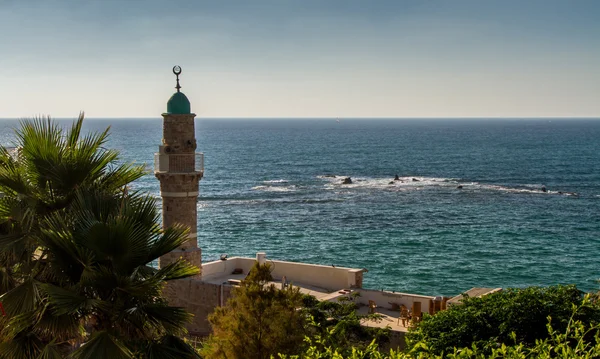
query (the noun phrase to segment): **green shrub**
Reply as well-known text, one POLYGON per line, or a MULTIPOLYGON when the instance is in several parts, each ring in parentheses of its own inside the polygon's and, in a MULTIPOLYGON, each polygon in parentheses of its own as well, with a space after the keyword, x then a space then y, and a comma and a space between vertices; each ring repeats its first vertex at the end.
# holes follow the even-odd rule
MULTIPOLYGON (((572 319, 585 313, 592 304, 587 298, 579 307, 573 307, 571 318, 567 322, 564 332, 554 330, 549 320, 547 324, 547 339, 537 340, 531 347, 527 347, 523 343, 512 345, 503 344, 496 348, 491 349, 488 354, 484 348, 473 345, 459 349, 453 348, 446 354, 434 353, 428 345, 424 342, 415 343, 412 350, 408 352, 396 352, 392 350, 388 353, 379 352, 374 342, 365 349, 355 349, 345 356, 332 347, 323 346, 324 340, 318 337, 313 341, 307 338, 308 348, 305 352, 298 356, 279 355, 279 359, 415 359, 440 359, 444 358, 457 359, 548 359, 553 358, 576 359, 583 359, 600 358, 600 325, 588 326, 580 320, 572 319)), ((516 334, 511 334, 512 340, 516 340, 516 334)))
POLYGON ((355 298, 342 297, 338 302, 318 301, 314 296, 305 296, 304 301, 304 309, 307 313, 308 317, 312 319, 307 331, 309 337, 320 338, 322 343, 323 347, 331 347, 341 354, 347 355, 356 349, 364 350, 375 341, 378 344, 385 344, 389 342, 390 332, 390 328, 369 327, 361 325, 361 319, 368 318, 371 320, 381 320, 381 314, 357 315, 357 304, 352 300, 355 298))
POLYGON ((583 297, 581 292, 573 285, 568 286, 532 287, 521 289, 509 289, 479 298, 465 298, 461 305, 454 306, 433 316, 426 316, 416 329, 407 334, 409 348, 418 351, 417 343, 426 346, 430 352, 438 354, 451 352, 456 348, 470 347, 474 345, 487 353, 504 345, 519 343, 531 347, 538 340, 543 340, 549 337, 547 329, 548 318, 552 318, 552 324, 555 329, 561 332, 565 331, 573 312, 573 306, 580 308, 573 319, 592 325, 599 322, 600 312, 599 306, 590 302, 585 306, 581 306, 583 297))

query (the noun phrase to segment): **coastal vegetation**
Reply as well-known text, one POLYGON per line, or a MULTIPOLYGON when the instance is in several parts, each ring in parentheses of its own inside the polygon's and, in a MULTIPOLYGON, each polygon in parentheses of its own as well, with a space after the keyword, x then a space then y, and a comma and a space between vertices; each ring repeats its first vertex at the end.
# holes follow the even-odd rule
POLYGON ((474 344, 483 351, 488 352, 503 345, 519 343, 527 347, 533 346, 537 341, 547 339, 550 335, 547 329, 548 318, 552 318, 550 323, 555 331, 564 332, 573 320, 594 326, 600 322, 600 308, 596 303, 588 301, 584 303, 583 293, 573 285, 559 286, 545 287, 530 287, 522 289, 507 289, 478 298, 463 298, 461 305, 454 306, 433 316, 425 316, 416 329, 407 334, 410 349, 418 353, 423 346, 430 352, 438 354, 452 352, 454 348, 470 347, 474 344), (573 306, 580 308, 573 314, 573 306))
MULTIPOLYGON (((427 359, 441 359, 445 358, 460 359, 548 359, 552 358, 581 359, 600 358, 600 324, 596 323, 592 324, 588 322, 590 311, 598 311, 597 297, 588 295, 577 299, 580 304, 571 306, 570 314, 562 331, 555 328, 551 316, 547 318, 546 330, 544 334, 544 339, 538 338, 531 346, 519 341, 518 335, 513 331, 509 336, 512 344, 498 344, 491 347, 487 341, 473 342, 463 347, 452 347, 445 351, 440 351, 428 345, 428 341, 411 342, 411 348, 406 351, 402 352, 392 350, 386 353, 378 350, 375 341, 365 349, 354 349, 348 354, 343 354, 337 351, 334 347, 325 345, 323 339, 318 337, 315 341, 307 339, 309 346, 302 354, 294 356, 280 356, 281 359, 427 359)), ((442 336, 447 335, 452 336, 452 329, 438 333, 442 336)), ((468 327, 470 323, 466 323, 461 327, 468 327)), ((497 309, 502 309, 500 301, 497 309)), ((534 293, 540 288, 533 288, 534 293)), ((533 314, 534 320, 539 319, 533 314)), ((507 323, 502 323, 506 328, 507 323)), ((529 288, 524 290, 530 292, 529 288)), ((543 314, 539 311, 537 315, 543 314)))
POLYGON ((421 322, 407 334, 408 348, 404 351, 383 351, 382 346, 390 335, 386 330, 362 327, 352 301, 338 303, 320 302, 313 297, 305 296, 300 306, 298 290, 288 289, 279 291, 267 284, 271 279, 268 265, 256 266, 246 280, 235 290, 235 294, 226 307, 220 308, 210 317, 215 332, 206 343, 203 353, 205 358, 252 358, 313 359, 430 359, 453 358, 473 359, 500 358, 600 358, 600 307, 596 295, 585 295, 573 285, 509 289, 479 298, 464 298, 461 305, 454 306, 433 316, 425 315, 421 322), (257 278, 261 278, 261 291, 256 290, 257 278), (255 352, 256 348, 263 348, 261 353, 255 352), (258 333, 267 333, 262 339, 258 333), (272 309, 272 315, 264 315, 272 309), (286 322, 286 317, 295 319, 286 322))
POLYGON ((225 306, 216 309, 209 318, 213 331, 201 352, 204 358, 211 359, 223 358, 236 359, 251 358, 266 359, 279 355, 300 355, 308 346, 309 341, 321 349, 333 348, 340 354, 351 354, 353 350, 367 348, 374 341, 378 343, 388 341, 389 329, 363 327, 359 321, 365 317, 379 318, 375 316, 360 316, 356 314, 356 304, 350 300, 338 302, 321 302, 310 296, 301 294, 298 287, 290 286, 280 289, 272 285, 271 267, 267 264, 261 265, 257 263, 240 285, 233 290, 233 295, 225 306))
POLYGON ((213 314, 209 316, 209 321, 213 329, 213 333, 205 344, 203 354, 204 358, 246 358, 267 359, 276 353, 288 354, 293 353, 301 346, 304 337, 303 328, 304 315, 296 309, 301 305, 302 295, 296 287, 276 289, 274 285, 267 284, 273 279, 268 265, 261 265, 256 264, 239 287, 235 288, 226 306, 216 308, 213 314))
POLYGON ((181 228, 161 229, 155 201, 146 194, 127 192, 127 185, 144 174, 143 166, 120 164, 117 151, 104 149, 109 131, 81 136, 84 115, 80 116, 66 132, 48 118, 22 121, 16 133, 17 150, 12 152, 0 146, 0 190, 4 195, 0 200, 0 300, 7 315, 0 318, 0 358, 12 359, 47 358, 185 358, 198 357, 193 349, 181 339, 191 315, 181 308, 170 307, 161 295, 165 281, 193 276, 199 269, 180 260, 159 270, 152 267, 151 262, 176 248, 186 240, 186 231, 181 228))

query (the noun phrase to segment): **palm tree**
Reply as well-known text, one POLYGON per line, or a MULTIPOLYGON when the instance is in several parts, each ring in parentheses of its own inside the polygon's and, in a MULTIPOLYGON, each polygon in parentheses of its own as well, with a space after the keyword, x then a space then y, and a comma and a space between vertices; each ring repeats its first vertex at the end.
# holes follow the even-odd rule
POLYGON ((161 293, 165 281, 188 277, 198 273, 198 269, 180 260, 159 270, 151 267, 151 262, 174 249, 187 240, 185 231, 179 227, 161 231, 154 199, 135 193, 129 195, 123 190, 128 183, 144 174, 142 166, 118 165, 118 152, 103 149, 108 132, 80 137, 83 114, 66 133, 48 119, 24 121, 17 133, 20 150, 12 155, 0 147, 0 191, 6 194, 0 201, 0 282, 4 293, 0 298, 7 313, 0 321, 0 358, 104 358, 185 358, 197 356, 179 337, 191 315, 182 309, 168 306, 161 293))
POLYGON ((4 147, 0 146, 0 190, 4 195, 0 200, 0 294, 4 293, 23 281, 25 277, 36 274, 31 271, 42 271, 38 258, 42 257, 45 249, 39 245, 37 238, 40 230, 39 224, 43 218, 55 212, 63 212, 73 199, 77 189, 84 191, 95 189, 115 193, 122 190, 126 185, 144 175, 144 167, 118 163, 118 151, 103 149, 108 137, 108 127, 103 133, 92 133, 82 137, 81 132, 84 116, 82 112, 69 130, 65 131, 48 117, 21 121, 20 127, 16 132, 16 143, 18 151, 11 153, 4 147))
POLYGON ((175 249, 187 240, 186 230, 176 227, 163 231, 158 223, 159 215, 153 198, 135 193, 131 195, 114 195, 101 192, 78 192, 68 210, 72 217, 54 213, 43 221, 39 240, 47 250, 43 260, 47 266, 43 279, 27 280, 3 296, 2 300, 10 318, 3 332, 4 342, 0 344, 0 357, 19 358, 18 353, 31 353, 21 358, 37 358, 43 353, 58 358, 70 353, 70 358, 114 358, 118 359, 149 358, 191 358, 196 356, 193 349, 178 338, 185 332, 184 326, 192 317, 182 308, 170 307, 162 297, 161 292, 165 281, 189 277, 199 273, 199 269, 181 260, 158 270, 148 265, 162 255, 175 249))
POLYGON ((199 273, 199 269, 181 260, 158 270, 149 265, 152 261, 178 247, 187 240, 186 230, 178 227, 162 230, 158 223, 159 215, 153 198, 135 193, 131 195, 78 191, 68 209, 69 217, 55 212, 42 221, 39 241, 47 249, 42 259, 46 269, 42 278, 26 280, 2 297, 9 319, 2 333, 4 342, 0 344, 0 357, 13 358, 37 358, 43 354, 58 358, 70 353, 70 358, 190 358, 196 356, 194 350, 177 337, 185 333, 184 325, 192 318, 183 308, 170 307, 162 297, 161 292, 165 281, 189 277, 199 273))

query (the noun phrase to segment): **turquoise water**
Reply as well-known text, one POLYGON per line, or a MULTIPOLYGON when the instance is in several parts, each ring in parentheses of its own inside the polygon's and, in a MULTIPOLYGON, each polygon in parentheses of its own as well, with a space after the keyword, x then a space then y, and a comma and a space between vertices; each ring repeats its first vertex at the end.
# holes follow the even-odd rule
MULTIPOLYGON (((453 295, 475 286, 500 287, 573 283, 586 290, 597 290, 600 274, 600 120, 340 120, 232 120, 196 119, 198 150, 205 153, 205 176, 200 185, 201 196, 198 203, 199 245, 203 248, 203 261, 214 261, 220 254, 254 256, 257 251, 266 251, 269 258, 367 269, 365 287, 435 295, 453 295), (344 176, 352 177, 354 184, 341 185, 344 176), (403 180, 390 183, 397 173, 403 180), (541 192, 542 184, 549 190, 541 192)), ((161 137, 161 119, 112 120, 87 120, 87 128, 98 129, 112 125, 111 147, 121 149, 124 160, 151 164, 161 137)), ((158 195, 159 184, 151 173, 133 186, 158 195)), ((0 143, 6 143, 12 135, 5 129, 16 122, 0 121, 0 143)))

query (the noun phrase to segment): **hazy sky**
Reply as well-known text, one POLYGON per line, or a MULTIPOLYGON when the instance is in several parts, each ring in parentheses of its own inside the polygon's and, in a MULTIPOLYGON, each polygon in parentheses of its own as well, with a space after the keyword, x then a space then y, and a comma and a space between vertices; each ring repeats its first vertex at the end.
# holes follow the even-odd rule
POLYGON ((156 117, 166 110, 166 102, 174 90, 175 80, 170 68, 177 63, 183 67, 182 90, 192 102, 192 111, 204 117, 478 117, 600 116, 600 0, 295 0, 132 1, 0 0, 0 118, 23 117, 46 113, 56 117, 74 117, 82 109, 90 117, 156 117))

